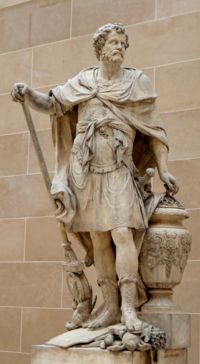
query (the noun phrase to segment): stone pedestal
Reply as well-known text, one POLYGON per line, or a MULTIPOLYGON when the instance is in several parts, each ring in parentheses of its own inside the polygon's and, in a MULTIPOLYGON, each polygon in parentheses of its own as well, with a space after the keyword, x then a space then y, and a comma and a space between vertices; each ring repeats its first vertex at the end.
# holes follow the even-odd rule
POLYGON ((108 350, 103 350, 96 348, 72 348, 66 349, 45 345, 39 345, 37 346, 33 346, 32 351, 32 359, 31 364, 95 364, 148 364, 150 363, 147 352, 129 352, 127 351, 116 353, 109 352, 108 350))
POLYGON ((70 345, 83 343, 86 345, 102 335, 107 329, 100 329, 95 331, 91 331, 86 329, 79 329, 68 332, 51 339, 47 344, 33 346, 32 351, 32 359, 31 364, 115 364, 188 364, 187 357, 187 350, 190 346, 190 315, 181 313, 145 313, 143 312, 138 314, 142 320, 165 331, 167 336, 167 346, 166 350, 154 351, 136 351, 132 352, 128 351, 114 352, 97 348, 70 347, 70 345))
POLYGON ((110 352, 107 350, 103 350, 95 348, 75 348, 65 349, 52 346, 48 345, 38 345, 32 347, 32 357, 31 364, 99 364, 187 364, 187 350, 185 349, 169 350, 151 353, 149 352, 137 352, 139 351, 131 352, 126 351, 115 353, 110 352))

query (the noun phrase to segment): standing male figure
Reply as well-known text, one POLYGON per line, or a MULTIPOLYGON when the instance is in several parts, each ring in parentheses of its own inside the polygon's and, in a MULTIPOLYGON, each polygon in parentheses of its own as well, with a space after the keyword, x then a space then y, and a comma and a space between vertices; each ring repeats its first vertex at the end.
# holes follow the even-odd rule
POLYGON ((98 314, 85 325, 95 328, 109 325, 119 321, 120 317, 130 331, 141 329, 141 323, 136 314, 135 309, 137 292, 138 260, 138 253, 135 236, 139 233, 144 232, 148 225, 148 218, 138 180, 147 167, 157 166, 160 178, 167 186, 170 191, 177 192, 176 180, 168 171, 167 165, 168 151, 166 135, 155 108, 156 95, 151 86, 149 79, 142 71, 132 68, 122 68, 122 64, 128 44, 128 37, 122 24, 106 24, 97 30, 94 36, 94 46, 97 57, 100 62, 99 67, 93 67, 82 71, 75 77, 69 80, 65 84, 52 89, 49 95, 42 94, 23 84, 14 84, 12 94, 15 101, 21 101, 25 100, 34 108, 48 113, 53 116, 53 136, 57 158, 57 167, 51 190, 54 197, 62 202, 57 212, 58 218, 65 222, 67 230, 74 233, 84 234, 89 232, 93 243, 94 261, 99 285, 102 291, 104 299, 104 305, 98 314), (73 127, 76 121, 76 133, 71 151, 69 163, 66 158, 67 122, 73 127), (119 305, 119 290, 121 297, 121 311, 119 305))

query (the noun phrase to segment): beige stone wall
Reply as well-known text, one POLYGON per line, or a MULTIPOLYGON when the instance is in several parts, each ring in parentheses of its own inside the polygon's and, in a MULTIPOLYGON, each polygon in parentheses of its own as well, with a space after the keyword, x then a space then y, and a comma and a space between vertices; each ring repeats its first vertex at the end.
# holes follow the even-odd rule
MULTIPOLYGON (((91 35, 98 26, 106 22, 121 21, 127 26, 131 46, 127 52, 126 64, 144 69, 151 79, 159 95, 159 106, 170 138, 170 169, 177 177, 181 187, 179 197, 191 213, 191 218, 187 224, 193 233, 193 246, 182 284, 176 289, 175 298, 184 311, 192 313, 192 346, 189 364, 197 364, 199 360, 200 266, 200 253, 198 233, 200 214, 200 191, 199 187, 200 149, 199 145, 200 129, 200 0, 33 0, 7 7, 5 1, 0 4, 0 145, 0 288, 0 364, 30 364, 30 349, 32 344, 40 343, 63 331, 63 324, 70 316, 70 298, 67 293, 60 263, 62 256, 61 240, 43 182, 20 105, 12 103, 9 95, 11 86, 15 81, 24 81, 36 88, 47 91, 54 85, 63 82, 83 68, 97 63, 91 47, 91 35)), ((50 134, 49 117, 33 112, 35 124, 43 147, 49 170, 53 172, 53 151, 50 134)), ((90 280, 95 281, 94 273, 90 272, 90 280)))

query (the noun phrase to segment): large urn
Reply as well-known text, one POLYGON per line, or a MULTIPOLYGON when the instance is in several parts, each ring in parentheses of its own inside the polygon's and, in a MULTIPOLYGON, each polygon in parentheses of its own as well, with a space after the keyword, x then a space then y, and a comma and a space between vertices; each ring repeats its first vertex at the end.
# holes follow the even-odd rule
POLYGON ((191 235, 187 229, 183 226, 183 220, 189 217, 188 213, 179 202, 169 195, 166 195, 159 203, 150 221, 149 227, 144 239, 140 255, 140 273, 148 291, 150 299, 147 303, 142 306, 142 312, 160 312, 167 311, 174 312, 179 311, 179 307, 172 301, 173 288, 181 282, 184 269, 186 265, 191 246, 191 235))

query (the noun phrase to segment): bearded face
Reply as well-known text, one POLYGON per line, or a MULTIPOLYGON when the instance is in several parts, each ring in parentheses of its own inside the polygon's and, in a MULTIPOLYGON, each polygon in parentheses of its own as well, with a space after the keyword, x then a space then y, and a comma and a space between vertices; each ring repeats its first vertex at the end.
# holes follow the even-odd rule
POLYGON ((106 63, 112 63, 121 65, 124 59, 125 51, 126 39, 124 34, 117 33, 117 32, 113 30, 109 33, 106 41, 102 49, 101 54, 101 60, 106 63))

